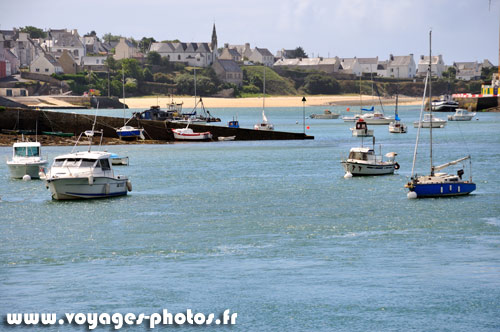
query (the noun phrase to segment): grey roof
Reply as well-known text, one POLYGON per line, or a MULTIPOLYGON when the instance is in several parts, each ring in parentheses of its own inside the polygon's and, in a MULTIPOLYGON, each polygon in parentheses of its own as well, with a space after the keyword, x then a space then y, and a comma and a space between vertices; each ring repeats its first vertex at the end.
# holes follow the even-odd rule
POLYGON ((261 48, 255 47, 255 51, 256 51, 262 55, 263 56, 272 56, 274 57, 272 53, 266 48, 261 48))
POLYGON ((208 43, 185 43, 159 42, 155 42, 157 43, 152 43, 150 47, 150 51, 155 51, 161 53, 193 53, 197 52, 202 53, 210 53, 210 48, 208 43))
POLYGON ((55 40, 54 44, 55 46, 66 47, 75 47, 82 46, 82 42, 80 40, 77 35, 74 35, 70 33, 65 33, 67 34, 62 34, 59 38, 55 40))
POLYGON ((478 64, 477 62, 455 62, 454 65, 460 70, 473 69, 477 68, 478 64))
POLYGON ((47 60, 53 65, 56 66, 60 66, 59 62, 51 55, 47 53, 44 54, 44 55, 47 60))
POLYGON ((341 58, 340 63, 342 67, 342 69, 346 70, 348 69, 352 69, 352 68, 357 60, 356 58, 341 58))
POLYGON ((359 64, 375 64, 375 66, 378 62, 378 57, 374 57, 376 58, 357 58, 359 64))
POLYGON ((125 40, 125 44, 130 48, 136 48, 136 46, 130 41, 126 39, 125 40))
POLYGON ((223 67, 224 71, 229 72, 242 72, 242 71, 238 65, 234 60, 229 60, 217 59, 218 63, 223 67))
POLYGON ((241 57, 240 53, 235 49, 228 49, 228 53, 229 52, 231 56, 236 57, 241 57))
POLYGON ((392 56, 392 59, 390 59, 389 64, 391 66, 409 66, 411 63, 412 56, 408 55, 409 56, 392 56))

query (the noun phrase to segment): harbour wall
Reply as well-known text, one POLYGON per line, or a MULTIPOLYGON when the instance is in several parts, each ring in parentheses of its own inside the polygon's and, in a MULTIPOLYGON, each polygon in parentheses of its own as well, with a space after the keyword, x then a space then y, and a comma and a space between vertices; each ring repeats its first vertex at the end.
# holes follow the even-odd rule
POLYGON ((466 94, 460 95, 462 94, 457 94, 452 96, 459 102, 459 107, 473 111, 484 111, 496 108, 500 105, 498 99, 499 101, 499 96, 489 96, 485 97, 481 96, 470 96, 466 94))
MULTIPOLYGON (((85 131, 91 129, 96 118, 95 130, 102 130, 105 137, 117 137, 116 129, 122 127, 125 119, 121 118, 102 116, 93 117, 95 116, 85 114, 54 112, 50 111, 15 108, 0 109, 0 130, 29 130, 41 132, 43 131, 72 133, 76 136, 85 131)), ((236 136, 235 140, 291 140, 314 139, 314 137, 300 133, 273 131, 266 131, 241 128, 231 128, 219 126, 192 124, 189 126, 196 132, 200 132, 211 131, 214 140, 222 136, 236 136)), ((170 141, 174 140, 173 134, 171 129, 178 128, 184 128, 185 124, 173 123, 165 121, 143 120, 133 118, 126 125, 144 128, 146 139, 170 141)))

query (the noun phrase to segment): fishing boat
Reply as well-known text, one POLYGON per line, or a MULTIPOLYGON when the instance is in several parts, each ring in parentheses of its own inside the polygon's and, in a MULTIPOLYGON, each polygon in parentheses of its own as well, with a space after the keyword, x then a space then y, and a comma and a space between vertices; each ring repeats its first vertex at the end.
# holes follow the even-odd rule
POLYGON ((233 117, 233 120, 228 122, 228 127, 231 128, 240 128, 239 123, 239 121, 233 117))
POLYGON ((414 128, 422 127, 423 128, 431 128, 429 127, 436 128, 443 128, 446 126, 447 120, 441 119, 436 117, 431 113, 427 114, 425 114, 423 120, 415 121, 414 124, 414 128))
POLYGON ((194 132, 190 127, 189 129, 190 122, 188 122, 187 126, 184 128, 171 129, 173 133, 175 139, 180 140, 207 140, 212 139, 212 135, 209 131, 203 132, 194 132))
POLYGON ((356 122, 355 127, 349 129, 352 131, 352 136, 357 137, 372 137, 374 132, 373 130, 369 130, 366 122, 361 118, 356 122))
POLYGON ((433 100, 432 103, 432 107, 434 112, 455 112, 459 105, 459 103, 452 98, 452 96, 448 95, 445 95, 441 96, 439 100, 433 100))
MULTIPOLYGON (((416 142, 414 152, 411 177, 405 187, 409 189, 407 196, 409 198, 445 197, 449 196, 468 195, 476 189, 476 185, 472 180, 472 176, 471 171, 468 180, 463 179, 464 172, 463 168, 459 169, 456 174, 450 174, 439 171, 456 164, 469 160, 469 167, 471 163, 471 155, 434 167, 433 158, 433 147, 432 132, 433 126, 429 126, 430 140, 429 148, 430 148, 430 175, 418 176, 415 171, 415 167, 419 140, 420 136, 420 126, 417 132, 416 142)), ((428 90, 429 97, 428 100, 432 101, 431 78, 431 65, 429 60, 429 63, 424 88, 424 95, 420 115, 421 120, 424 109, 425 99, 425 94, 428 90)), ((430 59, 432 58, 431 43, 432 31, 429 31, 429 37, 430 59)), ((432 105, 429 105, 430 114, 432 115, 432 105)))
POLYGON ((38 142, 26 142, 17 142, 13 144, 13 148, 12 159, 7 161, 7 164, 12 178, 23 178, 26 174, 31 178, 39 178, 39 172, 41 167, 45 167, 47 164, 47 160, 41 157, 41 144, 38 142))
POLYGON ((123 99, 123 111, 124 125, 116 130, 116 132, 119 138, 123 140, 135 140, 139 138, 143 140, 145 139, 144 134, 143 135, 144 129, 142 128, 138 128, 131 126, 127 125, 127 124, 130 120, 134 118, 134 116, 127 121, 125 121, 125 87, 123 72, 122 73, 122 77, 123 99))
POLYGON ((454 114, 452 115, 448 115, 448 120, 451 121, 471 121, 471 119, 477 114, 474 112, 469 112, 465 109, 457 108, 454 114))
POLYGON ((41 176, 46 182, 46 186, 50 189, 53 199, 58 200, 106 198, 126 195, 128 191, 132 191, 132 185, 126 176, 116 175, 112 169, 111 154, 104 151, 91 151, 92 139, 95 134, 101 134, 101 142, 102 140, 102 131, 88 130, 80 135, 76 144, 72 152, 68 154, 60 155, 54 158, 53 163, 47 173, 41 172, 41 176), (73 152, 77 147, 83 134, 88 138, 89 146, 87 151, 73 152))
POLYGON ((254 125, 254 129, 257 130, 265 130, 270 131, 274 130, 274 125, 270 123, 269 122, 265 114, 265 93, 266 73, 266 66, 264 66, 264 72, 263 77, 264 75, 263 84, 263 103, 262 116, 262 120, 261 122, 254 125))
POLYGON ((339 113, 333 113, 329 110, 324 110, 324 113, 322 114, 311 114, 310 117, 312 119, 338 119, 340 115, 339 113))
POLYGON ((370 176, 394 174, 395 170, 399 169, 399 164, 395 160, 397 153, 393 152, 387 153, 385 156, 389 159, 385 162, 382 155, 376 155, 374 150, 375 146, 375 138, 373 138, 373 148, 365 147, 356 147, 351 149, 347 158, 340 161, 343 166, 345 171, 345 177, 358 176, 370 176))

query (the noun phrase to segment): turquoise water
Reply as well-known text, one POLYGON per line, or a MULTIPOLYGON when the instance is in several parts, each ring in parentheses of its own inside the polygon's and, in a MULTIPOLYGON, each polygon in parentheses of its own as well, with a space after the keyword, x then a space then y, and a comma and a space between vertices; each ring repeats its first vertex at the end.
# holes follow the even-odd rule
MULTIPOLYGON (((42 181, 11 180, 5 163, 0 168, 0 311, 3 320, 7 312, 91 312, 152 313, 167 309, 171 312, 193 311, 218 314, 228 309, 239 314, 233 330, 250 331, 290 330, 295 331, 498 331, 500 327, 500 181, 498 175, 500 159, 500 113, 478 114, 479 121, 449 123, 445 129, 435 130, 435 164, 444 163, 470 153, 473 158, 473 179, 478 185, 474 194, 466 197, 442 199, 407 200, 404 186, 410 173, 416 129, 411 125, 419 114, 415 107, 403 107, 401 117, 409 126, 409 134, 389 134, 386 126, 372 126, 384 153, 396 151, 401 169, 393 176, 344 179, 339 159, 361 140, 350 136, 349 125, 339 120, 305 120, 316 140, 299 141, 220 142, 154 145, 129 145, 106 147, 109 151, 130 157, 130 166, 115 169, 131 178, 134 190, 126 197, 104 200, 59 202, 52 200, 42 181)), ((302 132, 302 108, 268 108, 265 113, 278 130, 302 132)), ((242 126, 250 127, 260 119, 260 109, 212 109, 211 113, 227 121, 237 114, 242 126)), ((426 130, 417 171, 424 174, 429 170, 426 130)), ((44 147, 44 153, 50 158, 69 151, 71 147, 44 147)), ((44 331, 83 329, 76 326, 45 327, 44 331)), ((4 146, 0 151, 0 160, 6 160, 12 150, 4 146)), ((305 114, 322 112, 324 107, 309 107, 305 114)), ((98 112, 120 115, 122 111, 102 110, 98 112)), ((146 324, 126 330, 147 330, 146 324)), ((226 327, 211 326, 204 329, 214 330, 226 327)), ((0 330, 12 330, 3 324, 0 330)))

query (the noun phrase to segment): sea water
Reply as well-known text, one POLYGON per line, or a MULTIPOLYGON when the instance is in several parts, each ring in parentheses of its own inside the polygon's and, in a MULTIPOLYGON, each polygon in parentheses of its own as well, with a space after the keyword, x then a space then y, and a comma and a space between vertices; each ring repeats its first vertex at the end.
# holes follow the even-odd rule
MULTIPOLYGON (((316 139, 301 141, 247 141, 143 145, 105 146, 106 150, 130 158, 130 167, 115 167, 115 172, 129 176, 134 189, 127 197, 84 201, 53 201, 42 180, 23 181, 10 179, 6 164, 0 167, 0 311, 3 321, 0 330, 9 330, 5 318, 7 313, 143 313, 147 315, 166 309, 175 314, 187 311, 219 314, 228 309, 238 314, 234 331, 403 331, 498 331, 500 327, 500 154, 500 113, 479 113, 471 122, 449 122, 445 128, 433 130, 435 166, 470 154, 476 191, 466 197, 408 200, 404 186, 410 176, 417 129, 412 127, 419 114, 418 107, 401 107, 400 116, 408 126, 408 134, 390 134, 386 126, 371 126, 375 131, 377 153, 397 152, 396 160, 402 167, 393 176, 345 178, 340 161, 356 145, 372 146, 372 138, 353 138, 349 129, 353 124, 335 120, 305 119, 305 131, 316 139)), ((266 114, 277 130, 303 132, 304 109, 300 108, 266 108, 266 114)), ((210 109, 213 115, 222 118, 221 126, 237 115, 242 127, 251 127, 261 119, 261 108, 235 109, 210 109)), ((426 175, 430 170, 428 130, 423 130, 416 171, 426 175)), ((50 158, 70 151, 71 147, 47 147, 42 150, 50 158)), ((43 331, 83 330, 75 325, 55 325, 43 331)), ((11 147, 0 147, 0 159, 5 161, 11 154, 11 147)), ((308 107, 305 114, 322 113, 325 107, 308 107)), ((98 110, 105 115, 120 116, 122 110, 98 110)), ((125 330, 148 330, 146 323, 125 330)), ((203 329, 215 330, 227 327, 212 325, 203 329)), ((345 107, 329 107, 334 111, 345 111, 345 107)), ((461 164, 448 170, 455 173, 461 164)), ((385 107, 389 115, 394 108, 385 107)))

